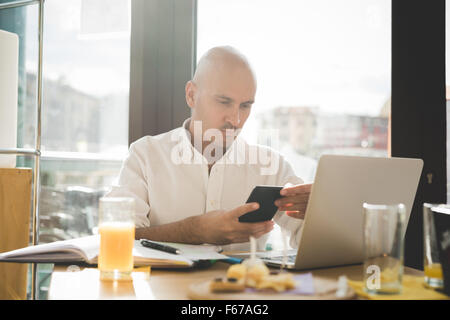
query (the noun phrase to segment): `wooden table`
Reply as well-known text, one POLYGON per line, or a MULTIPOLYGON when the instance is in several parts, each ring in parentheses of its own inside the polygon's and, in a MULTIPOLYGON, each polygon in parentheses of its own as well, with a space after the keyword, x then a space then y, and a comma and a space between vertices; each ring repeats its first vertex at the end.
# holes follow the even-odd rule
MULTIPOLYGON (((203 270, 164 270, 152 269, 150 274, 143 272, 133 272, 133 281, 117 283, 99 281, 99 277, 98 270, 94 268, 79 268, 75 266, 69 266, 55 265, 50 284, 48 299, 146 299, 179 300, 188 299, 188 289, 191 284, 209 280, 219 277, 225 276, 229 264, 218 262, 211 267, 203 270)), ((358 265, 310 270, 314 276, 337 280, 339 276, 344 275, 353 280, 361 281, 363 276, 363 264, 358 265)), ((405 274, 423 276, 423 272, 411 268, 405 267, 405 274)), ((296 273, 303 273, 308 271, 306 271, 293 272, 296 273)))

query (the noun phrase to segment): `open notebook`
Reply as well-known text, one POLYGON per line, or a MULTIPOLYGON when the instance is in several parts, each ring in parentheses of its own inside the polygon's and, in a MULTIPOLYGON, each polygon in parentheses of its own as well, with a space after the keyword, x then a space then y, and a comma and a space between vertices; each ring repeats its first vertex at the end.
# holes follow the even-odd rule
MULTIPOLYGON (((97 264, 97 259, 99 251, 100 235, 94 235, 74 239, 32 246, 3 253, 0 253, 0 262, 26 262, 49 263, 84 262, 90 264, 97 264)), ((149 265, 157 267, 188 267, 193 266, 195 261, 204 260, 214 260, 227 259, 228 257, 219 253, 222 247, 207 245, 192 245, 173 243, 165 243, 181 250, 182 254, 177 255, 143 247, 138 240, 135 240, 133 251, 134 261, 135 266, 140 266, 149 265)))

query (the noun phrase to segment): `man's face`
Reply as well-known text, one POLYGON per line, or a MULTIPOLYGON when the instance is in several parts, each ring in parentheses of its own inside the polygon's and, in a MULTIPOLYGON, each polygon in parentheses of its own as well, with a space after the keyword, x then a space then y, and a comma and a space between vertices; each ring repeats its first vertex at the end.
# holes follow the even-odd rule
MULTIPOLYGON (((219 68, 215 72, 211 72, 202 80, 200 84, 195 83, 191 83, 191 87, 193 99, 190 105, 188 96, 187 99, 188 103, 193 110, 192 117, 192 121, 202 121, 203 132, 209 129, 219 129, 227 142, 232 141, 231 136, 236 135, 236 131, 242 128, 250 114, 251 108, 255 98, 256 88, 255 80, 250 70, 242 66, 237 66, 230 68, 219 68), (228 140, 225 134, 229 135, 228 140)), ((186 92, 187 96, 189 95, 189 83, 186 92)))

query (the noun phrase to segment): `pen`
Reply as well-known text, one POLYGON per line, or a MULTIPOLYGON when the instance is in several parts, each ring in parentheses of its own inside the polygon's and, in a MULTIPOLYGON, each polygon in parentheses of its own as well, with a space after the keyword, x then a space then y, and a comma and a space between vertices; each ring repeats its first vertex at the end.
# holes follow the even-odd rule
POLYGON ((239 264, 244 260, 242 259, 232 257, 228 257, 228 259, 223 259, 219 261, 231 264, 239 264))
POLYGON ((176 254, 181 254, 181 250, 180 250, 176 248, 165 245, 147 240, 145 239, 143 239, 139 242, 145 247, 147 247, 153 249, 158 250, 169 253, 176 254))

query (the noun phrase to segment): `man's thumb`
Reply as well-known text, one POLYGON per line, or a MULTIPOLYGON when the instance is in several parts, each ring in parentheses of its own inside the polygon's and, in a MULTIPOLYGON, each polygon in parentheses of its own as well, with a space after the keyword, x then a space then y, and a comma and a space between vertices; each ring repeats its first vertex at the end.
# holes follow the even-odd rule
POLYGON ((258 209, 259 208, 259 204, 257 202, 253 202, 251 203, 247 203, 234 209, 231 211, 234 217, 239 217, 247 213, 258 209))

